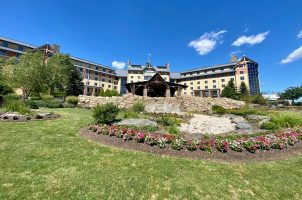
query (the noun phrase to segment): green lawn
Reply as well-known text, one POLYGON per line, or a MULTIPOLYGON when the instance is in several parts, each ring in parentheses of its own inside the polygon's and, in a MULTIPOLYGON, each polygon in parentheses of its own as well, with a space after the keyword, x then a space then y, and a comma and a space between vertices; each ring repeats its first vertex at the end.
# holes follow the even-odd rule
POLYGON ((51 121, 35 121, 27 123, 8 123, 0 122, 0 199, 302 199, 302 156, 281 161, 260 163, 248 163, 244 164, 236 163, 231 164, 213 161, 200 161, 160 156, 146 153, 130 151, 102 146, 98 142, 89 141, 79 135, 79 129, 92 121, 91 111, 82 109, 53 109, 52 111, 62 114, 63 118, 51 121))

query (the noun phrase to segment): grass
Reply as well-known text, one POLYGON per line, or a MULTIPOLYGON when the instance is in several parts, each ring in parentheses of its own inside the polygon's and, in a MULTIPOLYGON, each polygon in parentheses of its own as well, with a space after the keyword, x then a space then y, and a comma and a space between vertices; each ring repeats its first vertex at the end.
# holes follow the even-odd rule
POLYGON ((296 112, 278 112, 273 115, 270 121, 263 124, 262 127, 263 128, 271 130, 274 130, 284 128, 289 128, 298 127, 302 125, 302 115, 296 112))
POLYGON ((156 155, 107 147, 95 142, 90 141, 79 135, 79 129, 92 121, 91 110, 73 108, 51 109, 56 113, 63 114, 63 118, 57 120, 25 122, 16 123, 0 122, 0 199, 302 199, 302 172, 301 168, 302 162, 302 156, 297 156, 287 160, 270 162, 232 163, 183 159, 156 155))

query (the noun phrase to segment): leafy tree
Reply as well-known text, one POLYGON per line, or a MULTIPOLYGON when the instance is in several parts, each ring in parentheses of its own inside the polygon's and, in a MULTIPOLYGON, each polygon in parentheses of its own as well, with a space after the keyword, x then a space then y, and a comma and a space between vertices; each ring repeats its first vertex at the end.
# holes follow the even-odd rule
POLYGON ((239 92, 241 96, 245 96, 249 95, 249 92, 246 84, 244 84, 246 83, 242 81, 240 85, 240 87, 239 92))
POLYGON ((19 62, 17 63, 12 60, 7 61, 4 67, 4 71, 5 77, 12 87, 16 88, 20 88, 22 91, 22 98, 27 98, 31 92, 37 92, 37 93, 41 92, 45 89, 46 83, 45 76, 46 70, 44 62, 44 55, 40 52, 28 52, 21 56, 19 62))
POLYGON ((83 89, 84 85, 82 81, 83 81, 83 78, 80 72, 75 68, 77 67, 73 66, 70 72, 70 73, 66 89, 66 95, 71 96, 78 96, 82 94, 83 94, 83 89))
POLYGON ((280 99, 291 100, 292 103, 291 104, 293 105, 295 100, 296 100, 302 97, 302 86, 298 86, 300 87, 291 87, 287 88, 284 92, 280 93, 279 92, 280 99))
POLYGON ((93 110, 93 116, 97 124, 109 124, 115 120, 119 112, 119 107, 112 103, 106 103, 108 104, 100 105, 96 106, 93 110))
POLYGON ((231 79, 222 91, 221 96, 224 97, 234 99, 238 99, 238 96, 236 92, 236 88, 234 82, 235 81, 231 79))
POLYGON ((51 95, 55 95, 55 91, 64 91, 67 87, 67 86, 70 82, 71 71, 72 71, 74 67, 68 55, 62 54, 54 54, 47 62, 46 67, 47 65, 47 71, 46 69, 47 75, 47 86, 49 90, 51 95))

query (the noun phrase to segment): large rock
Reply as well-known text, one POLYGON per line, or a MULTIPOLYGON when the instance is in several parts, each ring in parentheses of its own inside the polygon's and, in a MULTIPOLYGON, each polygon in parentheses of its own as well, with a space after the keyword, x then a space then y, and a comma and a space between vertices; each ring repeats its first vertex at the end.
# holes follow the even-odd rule
POLYGON ((252 127, 253 126, 249 124, 244 122, 240 122, 236 124, 236 128, 239 129, 251 129, 252 127))
POLYGON ((137 126, 157 126, 157 123, 148 119, 126 119, 122 120, 123 121, 116 123, 119 125, 137 126))

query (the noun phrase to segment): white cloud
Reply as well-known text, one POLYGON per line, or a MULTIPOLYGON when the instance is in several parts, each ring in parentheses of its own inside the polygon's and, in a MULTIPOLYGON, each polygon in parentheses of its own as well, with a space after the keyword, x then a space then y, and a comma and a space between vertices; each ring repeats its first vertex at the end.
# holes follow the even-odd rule
POLYGON ((234 51, 230 52, 229 56, 230 54, 230 56, 242 53, 245 51, 239 50, 238 51, 234 51))
POLYGON ((221 41, 222 38, 224 33, 228 32, 224 30, 220 30, 222 31, 215 32, 213 31, 209 33, 207 32, 202 35, 199 39, 191 41, 188 45, 188 46, 193 48, 201 55, 205 55, 214 50, 217 45, 217 43, 221 44, 224 41, 221 41))
POLYGON ((233 46, 240 46, 244 44, 247 44, 252 45, 257 44, 263 42, 266 38, 266 37, 269 33, 269 31, 261 33, 260 33, 256 35, 246 36, 241 36, 234 41, 232 45, 233 46))
POLYGON ((299 48, 295 50, 291 53, 284 59, 281 60, 282 65, 283 64, 287 64, 292 62, 300 58, 302 58, 302 46, 299 47, 299 48))
POLYGON ((302 38, 302 29, 297 35, 298 38, 302 38))
POLYGON ((125 62, 113 61, 112 64, 112 66, 118 69, 123 69, 125 67, 126 63, 125 62))

